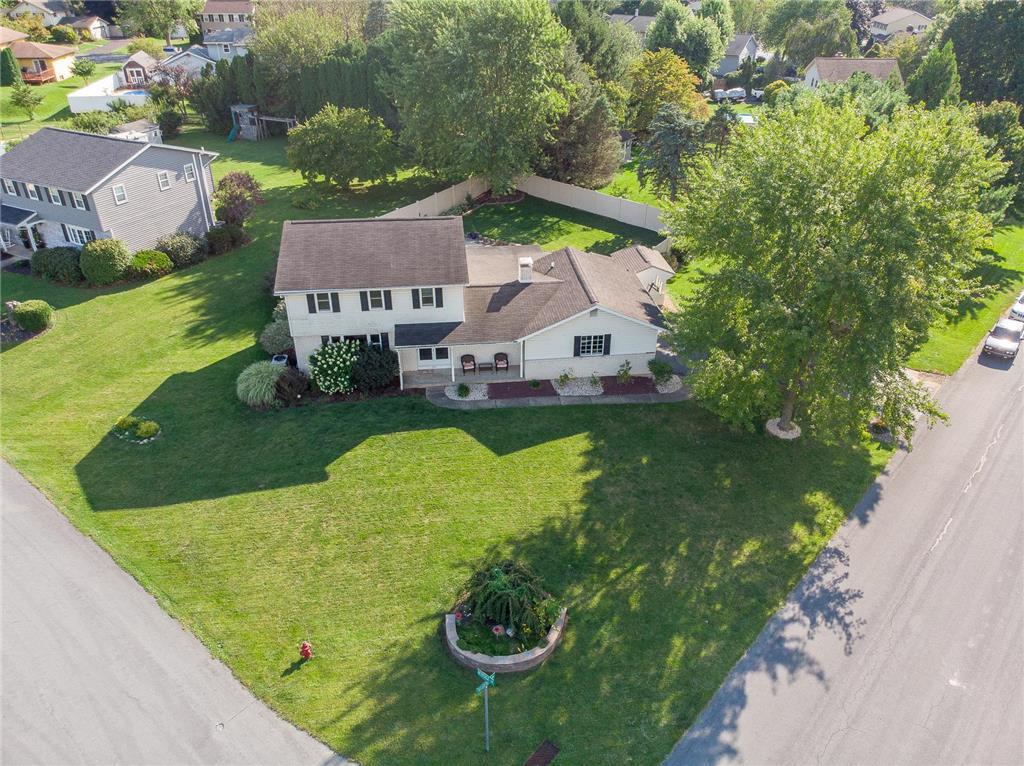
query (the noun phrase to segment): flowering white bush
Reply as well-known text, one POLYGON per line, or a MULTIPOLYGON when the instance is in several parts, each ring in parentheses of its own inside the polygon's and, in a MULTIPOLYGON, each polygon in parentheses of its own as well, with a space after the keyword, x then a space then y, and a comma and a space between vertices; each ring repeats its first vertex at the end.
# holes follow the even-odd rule
POLYGON ((352 380, 352 369, 358 357, 359 345, 356 341, 343 341, 328 344, 312 354, 309 359, 310 377, 320 390, 327 394, 351 392, 354 388, 352 380))

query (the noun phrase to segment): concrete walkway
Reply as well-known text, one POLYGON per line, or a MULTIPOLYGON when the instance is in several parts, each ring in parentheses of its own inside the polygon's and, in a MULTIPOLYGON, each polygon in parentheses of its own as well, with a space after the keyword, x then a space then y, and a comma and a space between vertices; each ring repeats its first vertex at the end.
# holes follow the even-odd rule
POLYGON ((6 463, 0 463, 0 552, 2 567, 2 746, 0 760, 5 765, 36 764, 350 764, 321 743, 287 723, 259 701, 190 633, 163 611, 154 600, 97 545, 77 531, 49 501, 6 463))
POLYGON ((581 396, 543 396, 501 399, 493 399, 470 401, 460 401, 449 399, 445 394, 443 388, 426 388, 426 399, 439 407, 456 410, 474 410, 508 408, 571 405, 653 404, 683 401, 690 398, 690 391, 685 386, 677 392, 664 394, 657 393, 649 394, 581 396))

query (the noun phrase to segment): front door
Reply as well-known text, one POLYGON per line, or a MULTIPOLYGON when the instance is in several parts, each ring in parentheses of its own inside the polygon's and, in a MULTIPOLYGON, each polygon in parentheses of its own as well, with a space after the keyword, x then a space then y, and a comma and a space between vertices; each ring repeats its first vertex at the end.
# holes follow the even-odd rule
POLYGON ((445 347, 428 347, 418 349, 418 369, 447 369, 450 367, 449 354, 449 349, 445 347))

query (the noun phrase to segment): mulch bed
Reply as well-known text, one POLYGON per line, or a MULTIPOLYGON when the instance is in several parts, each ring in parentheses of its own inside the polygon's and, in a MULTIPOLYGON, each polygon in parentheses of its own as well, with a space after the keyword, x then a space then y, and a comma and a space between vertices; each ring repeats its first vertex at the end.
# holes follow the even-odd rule
POLYGON ((526 195, 521 191, 517 191, 504 195, 494 195, 491 191, 487 191, 474 199, 474 205, 477 206, 491 204, 512 204, 520 202, 524 200, 526 195))
POLYGON ((658 393, 652 377, 631 377, 629 381, 625 384, 619 383, 616 377, 612 376, 601 377, 601 380, 605 395, 620 395, 647 394, 658 393))
POLYGON ((13 273, 24 274, 28 275, 31 274, 31 266, 29 261, 25 260, 14 262, 3 265, 3 270, 13 273))
POLYGON ((0 346, 7 347, 16 345, 35 336, 40 333, 35 333, 26 331, 16 324, 8 319, 0 320, 0 346))
POLYGON ((498 383, 489 383, 488 388, 488 399, 512 399, 545 396, 558 396, 550 381, 540 381, 540 386, 536 388, 532 387, 528 381, 522 381, 498 383))

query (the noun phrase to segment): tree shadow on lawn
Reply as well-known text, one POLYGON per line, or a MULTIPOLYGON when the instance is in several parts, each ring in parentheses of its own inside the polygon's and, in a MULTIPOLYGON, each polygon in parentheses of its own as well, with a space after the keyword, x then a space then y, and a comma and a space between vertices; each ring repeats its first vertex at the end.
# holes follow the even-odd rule
POLYGON ((990 288, 991 292, 981 296, 970 296, 964 299, 958 304, 955 315, 949 320, 950 324, 955 325, 966 319, 976 319, 979 313, 988 308, 993 293, 1000 293, 1015 285, 1024 281, 1024 270, 1017 268, 1010 268, 1004 265, 1007 261, 1006 257, 989 249, 986 254, 990 260, 974 269, 968 276, 974 278, 980 277, 982 286, 990 288))
MULTIPOLYGON (((500 675, 491 699, 493 760, 518 765, 546 738, 558 744, 566 763, 660 763, 741 657, 740 670, 765 673, 775 684, 806 674, 827 685, 827 678, 791 628, 835 631, 851 652, 861 630, 851 611, 859 596, 833 568, 843 563, 843 552, 826 549, 799 590, 796 605, 768 623, 769 651, 744 656, 744 652, 803 573, 827 532, 818 528, 816 541, 803 536, 823 523, 829 531, 839 520, 822 509, 823 498, 849 510, 870 482, 874 470, 863 449, 768 444, 763 436, 725 435, 709 415, 666 406, 655 417, 680 420, 669 442, 649 443, 624 437, 646 414, 638 407, 621 419, 604 413, 590 427, 592 445, 582 471, 595 474, 584 495, 582 514, 565 516, 512 540, 497 541, 482 558, 510 556, 530 563, 570 608, 566 640, 542 668, 524 675, 500 675)), ((380 671, 351 685, 341 697, 361 700, 315 730, 352 758, 381 763, 478 763, 483 713, 472 691, 478 679, 446 656, 439 630, 441 613, 426 616, 421 641, 393 648, 381 659, 380 671)), ((746 700, 742 674, 725 688, 704 725, 706 762, 731 753, 728 736, 746 700)))

